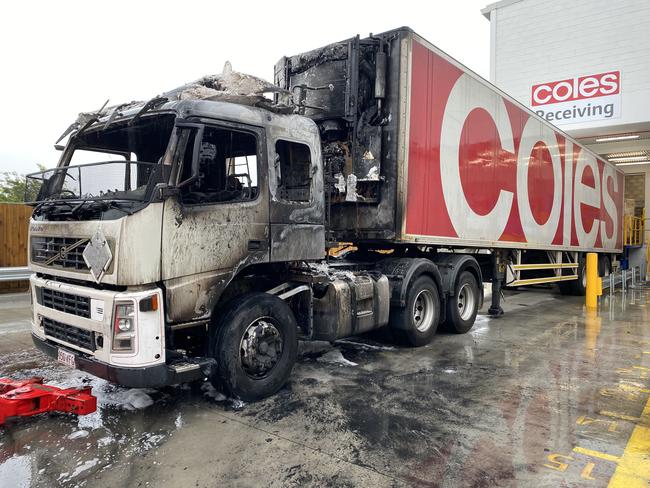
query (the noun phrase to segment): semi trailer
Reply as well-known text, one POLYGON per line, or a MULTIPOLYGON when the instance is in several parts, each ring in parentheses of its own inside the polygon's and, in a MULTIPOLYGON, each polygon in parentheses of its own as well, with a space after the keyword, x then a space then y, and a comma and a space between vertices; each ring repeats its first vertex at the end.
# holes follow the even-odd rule
POLYGON ((584 253, 598 252, 603 274, 622 247, 623 173, 406 27, 376 35, 356 37, 301 54, 283 57, 275 66, 273 83, 235 72, 227 65, 222 75, 208 76, 144 102, 132 102, 84 114, 69 127, 57 167, 27 177, 27 190, 33 209, 29 235, 34 342, 39 349, 68 365, 125 386, 154 387, 208 378, 217 386, 246 401, 275 393, 287 381, 296 357, 298 340, 335 340, 388 326, 395 341, 416 347, 429 343, 440 325, 458 334, 470 331, 483 300, 483 282, 492 284, 491 314, 499 315, 500 287, 556 282, 564 293, 584 293, 584 253))

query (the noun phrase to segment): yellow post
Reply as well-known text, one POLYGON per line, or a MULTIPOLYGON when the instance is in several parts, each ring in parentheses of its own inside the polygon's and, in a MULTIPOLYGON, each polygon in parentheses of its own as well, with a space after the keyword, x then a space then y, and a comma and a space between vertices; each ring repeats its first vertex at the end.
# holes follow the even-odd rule
POLYGON ((586 266, 586 305, 587 309, 597 309, 597 296, 602 295, 602 283, 598 273, 598 255, 595 253, 587 253, 586 266))

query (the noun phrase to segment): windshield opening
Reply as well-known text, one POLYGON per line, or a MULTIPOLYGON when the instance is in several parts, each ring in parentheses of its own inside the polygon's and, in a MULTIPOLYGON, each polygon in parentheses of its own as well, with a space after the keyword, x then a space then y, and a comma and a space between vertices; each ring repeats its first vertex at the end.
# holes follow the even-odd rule
POLYGON ((28 175, 27 180, 25 201, 32 203, 82 201, 147 201, 156 183, 164 182, 164 175, 168 173, 163 170, 162 165, 174 124, 175 116, 171 114, 142 117, 136 124, 130 125, 126 122, 116 123, 106 128, 91 130, 72 138, 66 151, 62 163, 56 168, 28 175))

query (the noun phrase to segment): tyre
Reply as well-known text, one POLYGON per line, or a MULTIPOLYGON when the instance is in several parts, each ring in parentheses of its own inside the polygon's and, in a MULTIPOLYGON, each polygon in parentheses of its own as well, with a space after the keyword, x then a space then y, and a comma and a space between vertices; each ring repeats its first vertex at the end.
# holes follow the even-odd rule
POLYGON ((586 292, 586 262, 584 258, 580 256, 578 263, 578 268, 575 269, 578 276, 576 280, 567 281, 559 283, 561 293, 565 295, 584 296, 586 292))
POLYGON ((222 387, 233 396, 245 401, 255 401, 276 393, 287 382, 296 359, 297 349, 297 325, 294 315, 286 303, 277 297, 264 293, 248 293, 232 303, 219 323, 215 338, 214 353, 217 363, 216 374, 210 379, 216 387, 222 387))
POLYGON ((610 257, 606 255, 600 255, 599 258, 599 276, 604 279, 609 277, 611 273, 611 264, 610 257))
POLYGON ((456 293, 447 300, 445 325, 449 331, 461 334, 467 332, 473 327, 478 311, 480 300, 480 295, 479 286, 475 277, 470 271, 463 271, 458 277, 454 289, 456 293))
POLYGON ((407 292, 406 306, 397 308, 391 311, 390 324, 394 337, 401 343, 417 347, 428 344, 435 334, 439 324, 440 316, 440 300, 438 288, 433 280, 427 276, 421 276, 411 283, 407 292))

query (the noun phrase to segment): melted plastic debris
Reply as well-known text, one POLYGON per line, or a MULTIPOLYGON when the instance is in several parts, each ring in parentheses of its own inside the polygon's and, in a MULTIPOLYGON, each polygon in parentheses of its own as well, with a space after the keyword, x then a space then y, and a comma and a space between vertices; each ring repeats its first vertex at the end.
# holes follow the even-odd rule
POLYGON ((221 74, 207 75, 195 81, 166 93, 163 96, 170 100, 202 100, 223 101, 262 107, 278 112, 289 113, 294 111, 294 107, 290 102, 290 93, 261 78, 231 70, 233 69, 230 62, 226 62, 221 74), (264 95, 271 93, 278 93, 280 102, 276 104, 264 95))
POLYGON ((201 385, 201 389, 204 393, 204 395, 218 402, 227 400, 227 397, 223 394, 215 389, 215 388, 208 380, 201 385))
POLYGON ((379 168, 376 166, 372 166, 369 171, 367 175, 365 176, 364 180, 371 181, 379 181, 380 177, 379 172, 379 168))
POLYGON ((347 178, 346 201, 351 202, 357 202, 358 196, 356 191, 357 183, 357 177, 353 174, 348 174, 347 178))
POLYGON ((325 275, 331 278, 346 279, 353 281, 355 280, 355 274, 350 271, 337 269, 330 266, 325 262, 320 262, 318 263, 308 263, 308 265, 312 271, 318 274, 325 275))
POLYGON ((334 175, 334 177, 336 179, 336 183, 334 185, 335 189, 340 193, 345 193, 346 191, 345 178, 342 173, 338 173, 334 175))

